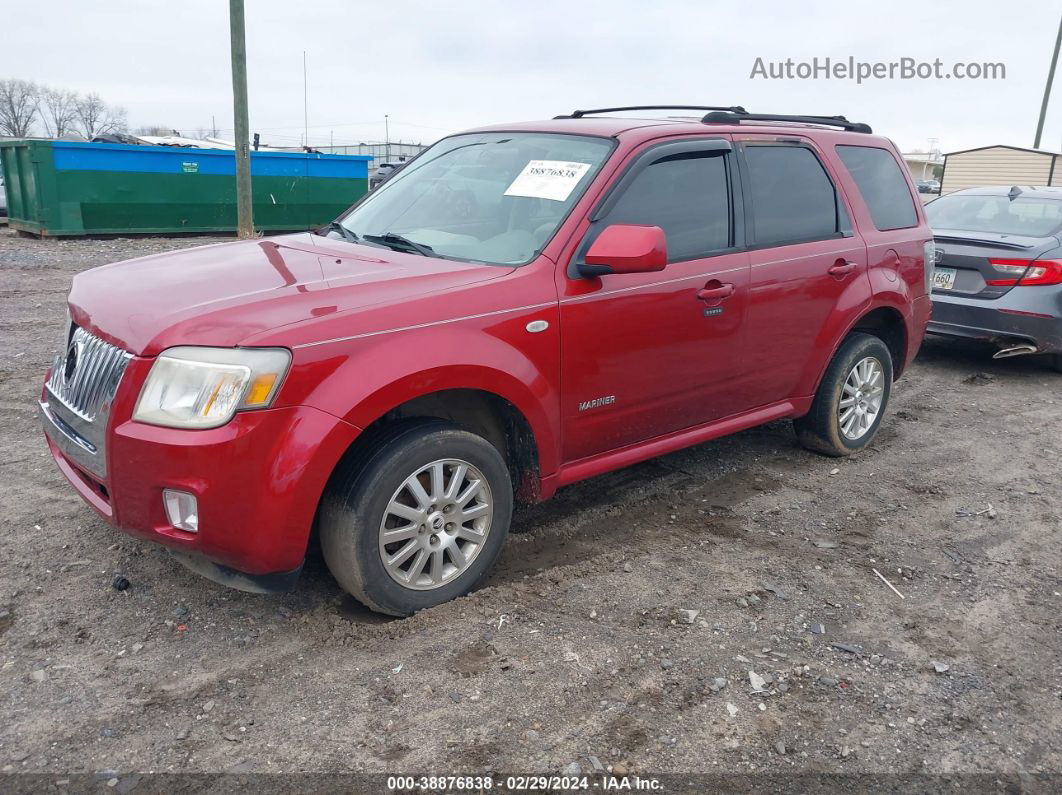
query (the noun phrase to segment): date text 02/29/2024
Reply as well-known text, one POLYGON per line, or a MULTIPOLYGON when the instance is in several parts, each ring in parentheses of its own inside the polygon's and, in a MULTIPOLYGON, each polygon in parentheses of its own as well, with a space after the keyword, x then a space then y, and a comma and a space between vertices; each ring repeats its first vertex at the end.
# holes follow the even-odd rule
POLYGON ((503 793, 529 792, 586 791, 590 790, 660 792, 663 786, 657 778, 636 776, 621 776, 605 774, 598 779, 583 775, 574 776, 542 775, 512 775, 501 778, 487 775, 477 776, 448 775, 432 776, 389 776, 387 780, 387 792, 397 794, 409 794, 495 791, 503 793))

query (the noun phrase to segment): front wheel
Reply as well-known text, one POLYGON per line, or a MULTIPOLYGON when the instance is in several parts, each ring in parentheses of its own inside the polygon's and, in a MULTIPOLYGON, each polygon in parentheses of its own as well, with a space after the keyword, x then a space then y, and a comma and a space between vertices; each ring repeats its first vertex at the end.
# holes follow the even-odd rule
POLYGON ((407 426, 373 440, 370 455, 346 464, 330 486, 322 504, 320 528, 322 550, 330 571, 344 589, 373 610, 394 615, 408 615, 467 593, 495 563, 507 535, 512 511, 513 491, 508 469, 499 451, 485 439, 445 422, 428 421, 407 426))
POLYGON ((889 349, 879 337, 857 332, 852 334, 843 342, 827 369, 808 414, 794 421, 799 440, 808 449, 830 456, 848 456, 866 447, 876 435, 889 399, 893 377, 893 365, 889 349))

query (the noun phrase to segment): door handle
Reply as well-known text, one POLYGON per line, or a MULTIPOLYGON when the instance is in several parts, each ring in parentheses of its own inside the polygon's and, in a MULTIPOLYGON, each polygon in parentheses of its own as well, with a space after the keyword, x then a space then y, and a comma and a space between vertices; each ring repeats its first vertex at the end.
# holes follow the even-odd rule
POLYGON ((854 271, 856 267, 856 263, 842 259, 838 259, 833 266, 828 269, 828 273, 833 276, 842 277, 854 271))
POLYGON ((698 299, 707 301, 710 300, 719 300, 727 298, 734 293, 734 285, 730 283, 722 284, 715 282, 718 286, 708 287, 707 285, 698 291, 697 295, 698 299))

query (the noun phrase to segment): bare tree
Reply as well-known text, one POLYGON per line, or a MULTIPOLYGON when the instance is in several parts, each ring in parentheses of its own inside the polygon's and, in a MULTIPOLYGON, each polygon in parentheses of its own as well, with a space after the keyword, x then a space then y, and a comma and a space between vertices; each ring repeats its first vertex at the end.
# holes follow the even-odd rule
POLYGON ((0 83, 0 134, 16 137, 25 137, 30 135, 38 113, 38 88, 33 82, 19 79, 2 79, 0 83))
POLYGON ((123 132, 127 129, 126 113, 123 108, 107 105, 97 94, 94 93, 79 97, 76 108, 76 123, 78 130, 86 139, 91 140, 99 135, 123 132))
POLYGON ((175 129, 171 127, 163 125, 149 125, 136 128, 133 134, 140 135, 155 136, 159 137, 176 136, 180 136, 180 133, 175 129))
POLYGON ((46 134, 58 138, 74 131, 80 97, 76 92, 60 89, 42 88, 39 94, 39 100, 38 109, 46 134))

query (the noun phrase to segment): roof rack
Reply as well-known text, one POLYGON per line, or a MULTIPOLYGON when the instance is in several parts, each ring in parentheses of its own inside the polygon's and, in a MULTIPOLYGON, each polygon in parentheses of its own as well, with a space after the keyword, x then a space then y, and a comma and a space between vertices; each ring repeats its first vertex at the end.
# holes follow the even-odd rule
POLYGON ((681 110, 714 111, 745 114, 747 113, 742 106, 731 106, 727 107, 719 106, 671 105, 643 105, 579 110, 575 110, 571 114, 554 116, 554 119, 574 119, 581 118, 587 115, 626 111, 655 110, 681 110))
POLYGON ((767 114, 749 113, 737 107, 737 109, 714 109, 702 118, 702 122, 706 124, 719 123, 738 123, 742 121, 778 121, 839 127, 847 131, 870 134, 873 130, 868 124, 848 121, 844 116, 816 116, 767 114))

